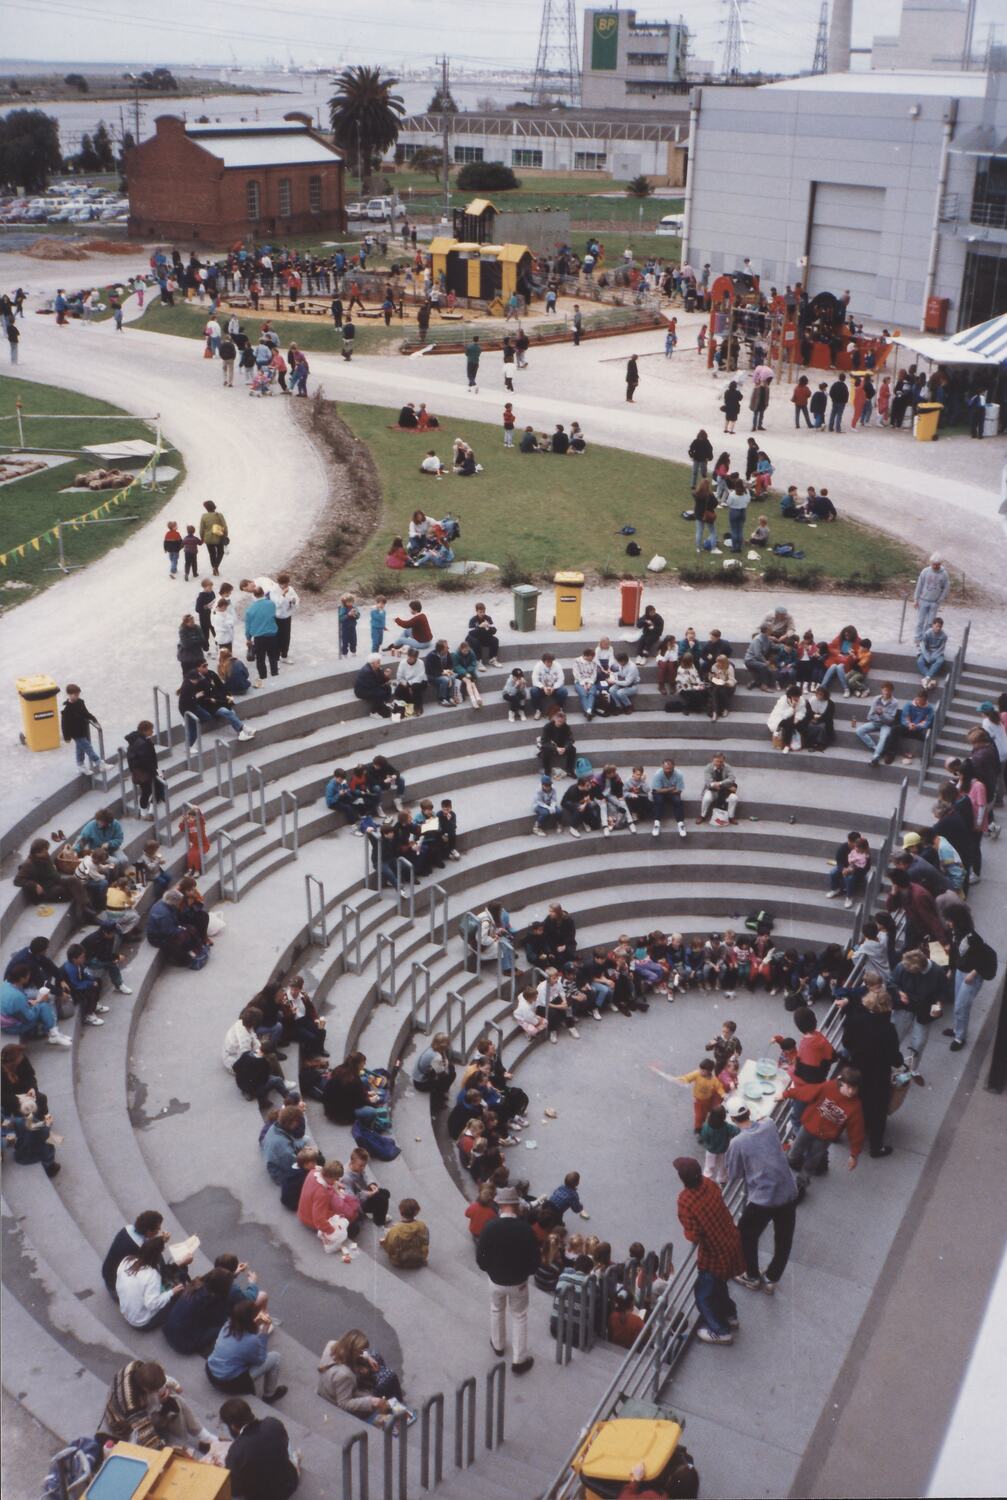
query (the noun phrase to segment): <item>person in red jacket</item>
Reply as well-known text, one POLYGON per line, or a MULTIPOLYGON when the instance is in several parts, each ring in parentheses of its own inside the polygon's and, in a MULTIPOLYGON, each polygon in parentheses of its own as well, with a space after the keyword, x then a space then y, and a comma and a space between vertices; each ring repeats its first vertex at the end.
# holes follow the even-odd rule
MULTIPOLYGON (((817 1027, 817 1018, 810 1006, 801 1006, 792 1014, 795 1027, 800 1033, 792 1075, 796 1083, 813 1084, 824 1082, 828 1078, 829 1069, 836 1057, 833 1046, 817 1027)), ((805 1107, 804 1096, 800 1095, 794 1099, 791 1109, 791 1118, 795 1128, 800 1125, 805 1107)), ((772 1040, 782 1044, 782 1036, 775 1036, 772 1040)))
POLYGON ((817 1084, 805 1084, 796 1079, 782 1096, 800 1099, 805 1105, 801 1126, 789 1154, 790 1167, 797 1173, 799 1187, 807 1187, 809 1172, 818 1175, 827 1170, 829 1145, 846 1133, 850 1151, 847 1168, 854 1171, 864 1144, 865 1130, 863 1111, 859 1096, 861 1076, 857 1069, 842 1068, 837 1078, 817 1084))
POLYGON ((359 1201, 342 1183, 344 1169, 341 1162, 331 1159, 322 1167, 316 1167, 309 1171, 303 1184, 297 1210, 298 1217, 302 1223, 324 1235, 332 1234, 331 1217, 339 1215, 348 1221, 348 1234, 353 1239, 359 1233, 362 1221, 359 1201))

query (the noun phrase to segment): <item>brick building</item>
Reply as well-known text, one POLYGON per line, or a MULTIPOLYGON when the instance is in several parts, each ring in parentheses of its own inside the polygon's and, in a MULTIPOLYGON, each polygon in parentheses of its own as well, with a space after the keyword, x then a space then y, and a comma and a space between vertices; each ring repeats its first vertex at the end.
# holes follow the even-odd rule
POLYGON ((176 116, 158 116, 155 135, 124 154, 130 206, 129 229, 130 237, 175 239, 224 247, 237 239, 283 237, 317 231, 345 231, 344 170, 342 158, 311 126, 308 116, 289 113, 282 122, 230 125, 186 124, 176 116))

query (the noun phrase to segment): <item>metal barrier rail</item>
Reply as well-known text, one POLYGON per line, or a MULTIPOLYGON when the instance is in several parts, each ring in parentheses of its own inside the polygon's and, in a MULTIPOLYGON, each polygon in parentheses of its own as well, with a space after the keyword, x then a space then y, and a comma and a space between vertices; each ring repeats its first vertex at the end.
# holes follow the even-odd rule
POLYGON ((110 773, 113 769, 106 760, 105 743, 102 726, 97 723, 93 726, 97 733, 99 744, 98 751, 100 758, 100 776, 102 790, 107 792, 110 788, 110 773))
POLYGON ((467 1054, 466 1035, 467 1017, 465 1000, 457 991, 449 990, 446 995, 445 1004, 445 1029, 449 1037, 453 1037, 456 1029, 454 1022, 454 1010, 456 1005, 459 1009, 460 1017, 458 1027, 460 1046, 457 1052, 459 1059, 464 1061, 467 1054))
MULTIPOLYGON (((694 1300, 696 1249, 692 1246, 675 1276, 660 1297, 645 1326, 582 1427, 581 1434, 558 1473, 543 1493, 543 1500, 572 1500, 581 1493, 580 1478, 570 1470, 570 1463, 580 1445, 584 1433, 597 1422, 612 1417, 626 1400, 643 1399, 657 1401, 675 1363, 686 1348, 697 1319, 694 1300)), ((788 1100, 779 1100, 771 1115, 784 1144, 795 1133, 788 1100)), ((844 1008, 834 1004, 819 1029, 829 1041, 838 1041, 844 1024, 844 1008)), ((740 1182, 724 1198, 735 1219, 739 1216, 744 1195, 740 1182)), ((845 979, 845 987, 854 987, 865 967, 863 959, 857 959, 845 979)))
POLYGON ((507 998, 510 1004, 514 1005, 516 997, 516 957, 514 945, 507 939, 502 938, 498 940, 496 960, 496 979, 497 989, 501 999, 507 998), (510 965, 509 970, 504 967, 504 957, 508 952, 510 956, 510 965))
POLYGON ((197 715, 189 710, 183 714, 183 743, 186 761, 186 769, 192 771, 194 760, 196 772, 202 779, 203 767, 202 724, 197 715), (194 729, 190 742, 190 728, 194 729))
POLYGON ((153 692, 153 708, 155 731, 155 738, 159 752, 163 753, 165 759, 170 757, 172 749, 173 732, 171 695, 166 691, 154 685, 153 692), (163 730, 161 721, 160 700, 164 700, 165 710, 165 724, 163 730), (166 737, 162 743, 162 733, 166 737))
POLYGON ((117 751, 118 773, 120 788, 120 795, 124 817, 140 818, 139 793, 138 787, 128 772, 125 748, 119 747, 117 751))
POLYGON ((353 1434, 345 1440, 342 1446, 342 1500, 369 1500, 368 1432, 364 1430, 353 1434), (353 1467, 354 1449, 357 1456, 357 1483, 354 1482, 353 1467))
POLYGON ((280 821, 281 825, 280 842, 283 848, 292 850, 296 855, 299 850, 299 807, 296 794, 288 788, 280 791, 280 821), (288 811, 291 817, 292 827, 291 841, 288 845, 288 811))
POLYGON ((321 880, 310 874, 305 874, 305 887, 307 911, 307 935, 309 944, 326 947, 329 941, 327 924, 324 886, 321 880), (313 908, 313 888, 317 889, 318 908, 316 913, 313 908))
POLYGON ((904 777, 900 785, 898 802, 889 819, 888 827, 877 858, 872 863, 855 919, 851 942, 852 947, 858 946, 862 938, 864 922, 868 919, 877 902, 882 879, 893 851, 903 820, 908 789, 908 778, 904 777))
POLYGON ((481 977, 482 969, 482 955, 479 935, 481 923, 475 913, 467 910, 460 919, 459 930, 466 949, 466 968, 468 968, 468 956, 471 955, 475 962, 475 973, 477 977, 481 977), (466 928, 470 923, 469 932, 466 935, 466 928))
POLYGON ((376 958, 376 998, 379 1003, 383 1001, 391 1005, 395 1005, 397 996, 396 951, 395 939, 382 932, 378 932, 376 940, 375 954, 376 958), (384 983, 387 974, 387 985, 384 983))
POLYGON ((233 741, 219 737, 214 741, 213 752, 216 794, 229 805, 234 805, 233 741), (221 763, 223 758, 223 768, 221 763))
POLYGON ((214 835, 217 852, 218 879, 221 899, 236 902, 240 899, 236 858, 236 841, 226 830, 217 830, 214 835), (230 868, 229 870, 230 892, 228 888, 228 876, 225 872, 225 851, 230 868))
POLYGON ((496 1034, 496 1051, 498 1059, 502 1062, 503 1058, 504 1032, 501 1025, 497 1022, 491 1020, 484 1023, 480 1030, 479 1036, 475 1040, 474 1046, 485 1035, 496 1034))
POLYGON ((592 1348, 595 1341, 596 1320, 598 1308, 598 1282, 593 1276, 581 1287, 569 1285, 560 1288, 554 1300, 556 1326, 555 1335, 555 1359, 557 1364, 566 1365, 571 1361, 573 1347, 585 1352, 592 1348))
POLYGON ((166 779, 158 782, 156 778, 151 793, 151 804, 153 812, 153 826, 156 837, 170 849, 174 844, 174 833, 169 786, 166 779), (157 794, 157 785, 162 787, 163 796, 159 801, 157 794))
POLYGON ((407 1500, 408 1482, 408 1457, 409 1447, 406 1440, 407 1418, 401 1414, 393 1417, 383 1428, 383 1500, 407 1500))
POLYGON ((477 1391, 476 1377, 471 1375, 458 1384, 455 1395, 455 1414, 454 1447, 455 1464, 457 1468, 467 1468, 475 1461, 475 1442, 477 1391))
POLYGON ((485 1384, 485 1430, 484 1435, 486 1449, 491 1451, 503 1442, 505 1433, 506 1365, 504 1361, 500 1361, 487 1370, 485 1384))
POLYGON ((261 829, 265 830, 267 826, 267 819, 265 801, 265 778, 261 768, 249 762, 246 766, 246 784, 248 815, 248 821, 257 824, 261 829), (253 777, 257 783, 258 801, 259 805, 257 816, 255 810, 255 796, 256 786, 253 786, 253 777))
POLYGON ((427 1398, 423 1403, 420 1416, 420 1484, 425 1490, 442 1482, 444 1470, 444 1438, 445 1402, 443 1393, 437 1392, 427 1398), (433 1428, 433 1472, 431 1481, 431 1428, 433 1428), (436 1419, 431 1418, 436 1411, 436 1419))
POLYGON ((361 951, 362 945, 360 919, 360 910, 344 902, 341 907, 341 932, 342 954, 344 969, 356 974, 362 973, 363 964, 361 951), (350 937, 351 925, 353 930, 350 937))
POLYGON ((365 831, 363 842, 364 868, 364 883, 365 889, 373 889, 380 894, 382 886, 381 853, 380 846, 381 841, 379 835, 373 830, 369 829, 365 831))
POLYGON ((938 739, 943 729, 947 715, 957 690, 965 663, 972 622, 968 620, 963 631, 962 639, 953 659, 943 694, 936 710, 930 733, 924 742, 921 754, 917 785, 917 789, 922 792, 925 786, 926 777, 930 768, 938 739))
POLYGON ((415 920, 415 869, 410 860, 400 856, 396 862, 397 883, 396 888, 396 911, 399 916, 403 916, 403 897, 407 896, 407 915, 411 921, 415 920))
POLYGON ((447 890, 441 885, 436 883, 430 887, 430 943, 437 943, 441 949, 446 949, 448 940, 449 899, 447 890), (438 925, 441 929, 439 940, 437 934, 438 925), (441 910, 441 915, 438 919, 438 910, 439 906, 441 910))
POLYGON ((410 1019, 413 1029, 420 1029, 428 1036, 431 1030, 431 1018, 432 984, 430 970, 426 964, 413 960, 410 977, 410 1019), (421 1005, 425 1015, 421 1026, 417 1020, 417 1012, 421 1005), (421 996, 417 997, 417 989, 422 975, 423 992, 421 996))

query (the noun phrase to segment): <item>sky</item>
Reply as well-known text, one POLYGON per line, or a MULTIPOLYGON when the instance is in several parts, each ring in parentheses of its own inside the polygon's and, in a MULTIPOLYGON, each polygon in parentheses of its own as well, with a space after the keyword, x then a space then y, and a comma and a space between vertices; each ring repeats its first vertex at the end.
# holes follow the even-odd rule
MULTIPOLYGON (((355 62, 380 62, 391 69, 427 65, 444 50, 461 69, 534 67, 543 0, 383 0, 371 7, 321 0, 171 0, 156 18, 135 0, 2 0, 5 17, 3 51, 10 58, 43 61, 238 64, 248 67, 273 61, 336 68, 355 62)), ((742 23, 748 47, 745 66, 766 71, 796 71, 811 66, 820 0, 742 0, 742 23)), ((653 4, 636 3, 640 20, 684 19, 694 34, 693 55, 720 63, 727 0, 658 0, 653 4)), ((900 0, 854 0, 854 45, 869 44, 873 33, 897 31, 900 0)), ((1007 21, 1004 0, 978 0, 977 44, 985 44, 990 21, 1007 21)), ((584 0, 576 0, 579 39, 584 0)), ((1001 40, 1007 40, 1007 24, 1001 24, 1001 40)))

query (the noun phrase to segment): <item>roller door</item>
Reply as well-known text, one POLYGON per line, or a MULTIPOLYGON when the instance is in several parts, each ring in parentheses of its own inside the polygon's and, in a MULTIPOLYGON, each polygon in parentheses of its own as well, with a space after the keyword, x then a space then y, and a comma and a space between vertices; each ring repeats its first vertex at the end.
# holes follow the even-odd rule
POLYGON ((806 285, 812 297, 825 290, 838 296, 847 288, 851 294, 851 309, 870 317, 874 311, 875 281, 881 246, 881 228, 885 197, 884 189, 851 185, 817 183, 815 193, 811 247, 806 285))

